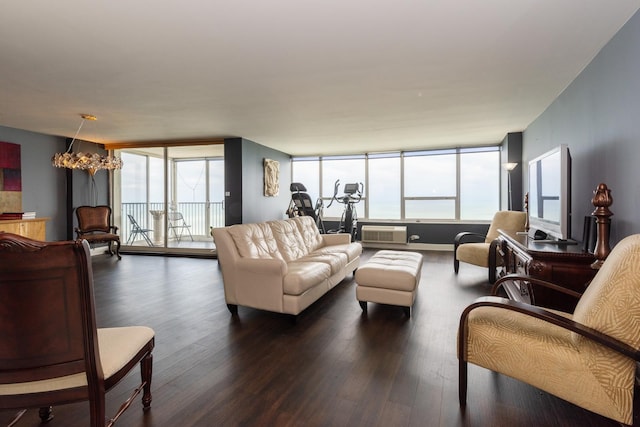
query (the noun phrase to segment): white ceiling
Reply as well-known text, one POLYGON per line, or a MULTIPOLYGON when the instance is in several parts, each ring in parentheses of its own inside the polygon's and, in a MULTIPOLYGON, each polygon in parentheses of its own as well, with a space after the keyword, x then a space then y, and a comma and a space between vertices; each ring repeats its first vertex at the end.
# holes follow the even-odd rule
POLYGON ((28 0, 4 2, 0 8, 0 125, 55 135, 73 136, 80 122, 79 113, 95 114, 99 121, 85 123, 80 138, 100 142, 201 139, 239 136, 294 155, 333 154, 447 147, 499 143, 507 132, 523 130, 560 94, 640 6, 639 0, 268 0, 217 1, 213 0, 110 0, 28 0))

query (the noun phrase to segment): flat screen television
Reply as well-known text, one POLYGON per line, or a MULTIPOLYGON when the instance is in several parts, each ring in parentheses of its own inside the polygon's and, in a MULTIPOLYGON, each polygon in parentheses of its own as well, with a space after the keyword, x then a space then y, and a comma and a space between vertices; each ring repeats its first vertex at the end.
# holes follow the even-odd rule
POLYGON ((563 144, 545 153, 529 162, 529 192, 528 205, 530 230, 535 231, 531 234, 535 238, 549 240, 565 240, 570 239, 571 231, 570 227, 571 221, 570 215, 571 183, 571 159, 568 146, 563 144))

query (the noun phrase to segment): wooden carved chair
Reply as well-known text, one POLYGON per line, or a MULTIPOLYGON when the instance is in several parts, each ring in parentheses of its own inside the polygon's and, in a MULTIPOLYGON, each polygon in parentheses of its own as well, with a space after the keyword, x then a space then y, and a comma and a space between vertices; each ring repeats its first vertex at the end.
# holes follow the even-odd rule
POLYGON ((78 239, 85 239, 91 245, 95 243, 108 243, 108 253, 113 256, 112 244, 115 244, 116 248, 115 252, 118 258, 121 259, 120 252, 120 237, 117 233, 118 227, 111 225, 111 207, 103 205, 101 206, 79 206, 75 211, 79 226, 75 228, 76 235, 78 239))
POLYGON ((524 231, 527 216, 526 212, 516 211, 498 211, 494 216, 490 226, 486 235, 470 232, 462 232, 456 235, 454 242, 454 272, 458 274, 460 261, 488 268, 488 279, 489 283, 494 283, 496 279, 496 269, 501 261, 497 256, 496 240, 498 236, 498 229, 513 232, 524 231))
MULTIPOLYGON (((580 298, 573 314, 547 309, 493 296, 481 298, 466 308, 462 314, 458 332, 459 396, 461 407, 465 406, 467 395, 467 364, 471 363, 522 381, 581 407, 627 425, 634 424, 634 418, 639 418, 637 411, 639 400, 636 372, 640 358, 640 245, 640 233, 624 239, 615 246, 583 294, 567 291, 580 298)), ((535 286, 545 286, 560 291, 564 289, 553 284, 525 277, 518 279, 506 275, 497 282, 498 287, 503 280, 535 281, 535 286)))
POLYGON ((107 421, 106 425, 111 426, 124 410, 129 407, 136 395, 142 392, 143 410, 148 410, 151 404, 152 352, 154 345, 154 330, 144 326, 96 328, 93 291, 93 277, 88 243, 84 241, 60 242, 41 242, 12 234, 0 232, 0 409, 22 409, 8 425, 13 425, 26 410, 22 408, 40 408, 40 416, 43 421, 51 419, 52 405, 88 400, 90 404, 90 427, 105 426, 105 394, 139 363, 142 381, 112 419, 107 421))

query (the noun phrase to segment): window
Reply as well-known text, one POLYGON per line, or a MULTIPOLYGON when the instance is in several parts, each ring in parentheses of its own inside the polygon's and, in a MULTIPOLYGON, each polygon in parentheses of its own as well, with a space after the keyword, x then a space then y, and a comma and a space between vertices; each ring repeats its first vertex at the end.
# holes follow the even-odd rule
POLYGON ((320 165, 318 157, 309 157, 307 158, 294 158, 292 162, 292 182, 298 182, 303 184, 307 190, 307 192, 313 201, 317 200, 320 194, 320 165))
POLYGON ((339 218, 345 206, 334 202, 330 209, 326 208, 334 193, 334 183, 339 180, 338 197, 342 194, 345 183, 364 183, 363 201, 358 205, 359 219, 380 220, 490 220, 499 207, 499 181, 500 177, 499 146, 391 153, 379 153, 363 155, 302 158, 292 158, 292 181, 304 183, 313 199, 317 190, 325 201, 324 218, 339 218))
MULTIPOLYGON (((324 216, 340 218, 345 207, 344 205, 335 201, 330 203, 336 189, 335 185, 338 184, 337 193, 338 198, 344 194, 344 185, 350 183, 365 183, 365 155, 357 156, 323 157, 321 161, 322 175, 322 197, 325 202, 324 216), (332 206, 328 207, 329 203, 332 206)), ((358 207, 364 203, 364 192, 363 194, 363 200, 358 207)), ((364 210, 358 215, 360 216, 364 214, 364 210)))
POLYGON ((390 154, 382 154, 368 155, 368 182, 367 187, 368 213, 367 217, 371 219, 386 219, 397 220, 401 219, 401 170, 400 153, 392 153, 390 154))
POLYGON ((420 152, 406 153, 404 159, 404 175, 405 189, 404 193, 405 205, 405 219, 455 219, 456 195, 457 180, 456 175, 456 154, 454 150, 433 152, 420 152))
POLYGON ((187 145, 125 148, 118 151, 124 164, 121 170, 114 172, 114 220, 119 227, 123 244, 134 250, 144 251, 184 253, 210 253, 213 245, 209 228, 224 226, 224 168, 223 147, 220 143, 207 145, 187 145), (137 233, 129 214, 140 227, 146 229, 147 240, 141 233, 137 233))
POLYGON ((499 207, 499 188, 498 184, 500 171, 499 152, 495 150, 489 151, 485 149, 467 150, 461 152, 460 159, 460 220, 466 220, 491 219, 499 207))

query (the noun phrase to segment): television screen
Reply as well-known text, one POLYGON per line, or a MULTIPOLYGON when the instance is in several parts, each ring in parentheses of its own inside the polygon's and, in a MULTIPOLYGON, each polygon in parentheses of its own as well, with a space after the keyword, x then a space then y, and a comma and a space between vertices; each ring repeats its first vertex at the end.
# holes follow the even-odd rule
POLYGON ((561 145, 529 162, 529 218, 531 227, 544 232, 553 238, 565 240, 570 237, 570 157, 567 145, 561 145))

